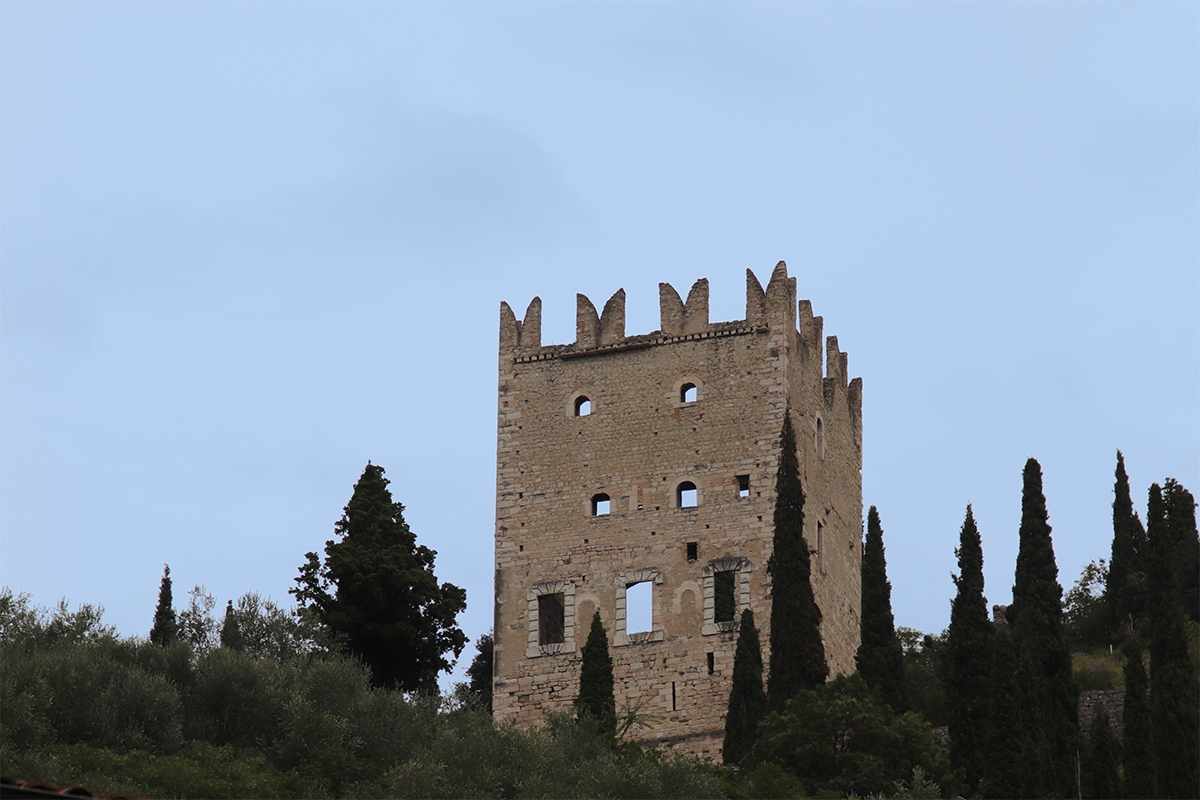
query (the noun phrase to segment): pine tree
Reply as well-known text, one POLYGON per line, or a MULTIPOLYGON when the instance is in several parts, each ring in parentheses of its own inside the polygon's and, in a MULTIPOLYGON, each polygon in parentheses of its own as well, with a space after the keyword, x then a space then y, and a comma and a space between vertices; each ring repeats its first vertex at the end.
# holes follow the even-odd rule
POLYGON ((493 690, 494 643, 493 635, 489 632, 480 636, 476 643, 477 653, 467 670, 468 681, 467 686, 469 692, 479 699, 480 705, 492 714, 493 690))
POLYGON ((1114 488, 1113 517, 1113 536, 1108 578, 1105 589, 1105 602, 1108 608, 1110 639, 1116 641, 1125 627, 1132 630, 1132 620, 1143 612, 1137 587, 1143 579, 1143 567, 1140 549, 1145 541, 1145 534, 1142 524, 1133 508, 1128 478, 1122 453, 1118 449, 1114 488))
POLYGON ((907 707, 905 696, 903 651, 895 632, 894 618, 891 606, 891 585, 887 577, 883 533, 878 512, 874 505, 868 510, 867 533, 863 551, 861 571, 861 638, 855 661, 859 673, 883 703, 890 706, 896 713, 902 713, 907 707))
POLYGON ((1087 796, 1101 800, 1109 800, 1120 797, 1120 783, 1117 767, 1117 745, 1110 725, 1109 716, 1104 706, 1100 705, 1097 709, 1090 731, 1091 735, 1091 744, 1088 754, 1087 772, 1090 776, 1090 790, 1087 796))
POLYGON ((241 631, 237 613, 234 608, 232 600, 228 600, 220 636, 220 646, 239 652, 244 649, 244 638, 241 631))
POLYGON ((774 519, 773 551, 768 564, 772 582, 768 701, 771 710, 782 710, 789 700, 803 690, 823 684, 829 674, 820 629, 821 613, 815 602, 811 581, 810 550, 803 534, 804 514, 804 496, 800 478, 795 436, 789 407, 785 412, 780 442, 780 460, 777 474, 774 519))
POLYGON ((723 759, 726 764, 743 764, 755 741, 758 725, 766 713, 766 697, 762 683, 763 662, 759 634, 754 622, 753 612, 747 609, 742 612, 736 649, 731 689, 725 723, 725 734, 723 750, 723 759))
POLYGON ((1143 648, 1140 640, 1133 636, 1128 639, 1122 649, 1125 659, 1124 673, 1125 685, 1125 697, 1123 711, 1123 764, 1122 797, 1138 800, 1159 797, 1153 726, 1151 720, 1148 693, 1148 682, 1143 659, 1143 648))
POLYGON ((949 709, 950 758, 953 766, 962 770, 969 789, 974 792, 982 776, 986 757, 987 703, 989 676, 989 660, 994 627, 988 616, 987 601, 984 595, 983 558, 981 540, 971 508, 968 504, 964 522, 960 532, 960 542, 955 554, 958 559, 959 574, 953 578, 957 591, 954 600, 945 644, 947 705, 949 709))
POLYGON ((1151 718, 1154 734, 1159 793, 1164 798, 1200 798, 1200 763, 1196 760, 1200 747, 1200 700, 1192 662, 1188 653, 1183 610, 1175 577, 1173 560, 1177 554, 1176 542, 1171 539, 1166 505, 1159 484, 1153 484, 1150 490, 1147 531, 1149 553, 1147 574, 1149 591, 1147 614, 1150 630, 1150 686, 1151 718))
MULTIPOLYGON (((1012 604, 1007 611, 1019 657, 1028 658, 1033 670, 1032 682, 1023 687, 1026 705, 1038 715, 1029 725, 1044 734, 1055 769, 1056 790, 1063 795, 1071 794, 1075 788, 1074 765, 1077 749, 1077 689, 1074 681, 1070 652, 1062 630, 1062 589, 1057 580, 1057 572, 1040 466, 1035 459, 1029 458, 1024 471, 1020 537, 1012 604)), ((1027 730, 1027 735, 1033 735, 1035 730, 1027 730)))
POLYGON ((1163 488, 1167 535, 1174 548, 1173 562, 1185 618, 1200 622, 1200 535, 1197 530, 1196 505, 1193 495, 1174 479, 1168 477, 1163 488))
POLYGON ((158 601, 155 612, 153 625, 150 634, 150 641, 154 644, 164 647, 174 643, 178 637, 178 626, 175 612, 173 608, 172 589, 172 582, 170 576, 169 565, 164 565, 164 570, 160 585, 158 601))
POLYGON ((578 719, 589 718, 596 720, 599 734, 614 738, 616 731, 616 713, 612 659, 609 653, 606 633, 598 609, 593 617, 589 634, 581 653, 580 692, 574 703, 578 719))
POLYGON ((403 505, 393 501, 382 466, 367 464, 334 531, 341 540, 326 542, 324 565, 315 553, 308 553, 292 592, 305 612, 311 612, 336 636, 344 640, 346 649, 369 665, 374 685, 402 690, 437 693, 436 674, 452 667, 447 652, 457 659, 468 639, 457 626, 456 616, 465 608, 465 591, 449 583, 439 583, 433 571, 436 552, 419 544, 403 518, 403 505))

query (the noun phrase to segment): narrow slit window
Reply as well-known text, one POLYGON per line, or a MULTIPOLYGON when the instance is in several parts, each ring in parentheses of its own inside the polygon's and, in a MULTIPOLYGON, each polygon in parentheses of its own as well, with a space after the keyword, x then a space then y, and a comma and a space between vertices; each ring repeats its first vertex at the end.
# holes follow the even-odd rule
POLYGON ((738 488, 738 496, 744 498, 750 496, 750 475, 738 475, 736 477, 738 488))
POLYGON ((816 447, 818 458, 823 459, 825 454, 825 445, 822 420, 819 417, 816 421, 816 447))
POLYGON ((564 642, 565 632, 565 606, 563 593, 538 595, 538 641, 540 645, 560 644, 564 642))
POLYGON ((715 671, 715 660, 713 651, 712 652, 707 653, 707 670, 709 675, 713 675, 715 671))
POLYGON ((611 502, 609 496, 603 492, 592 497, 592 516, 605 516, 610 514, 611 502))
POLYGON ((686 481, 679 485, 678 490, 678 505, 682 508, 696 507, 698 504, 698 490, 694 483, 686 481))
POLYGON ((691 383, 686 383, 681 386, 680 393, 680 401, 683 403, 696 403, 698 396, 698 391, 696 386, 691 383))
POLYGON ((653 628, 653 615, 652 611, 653 593, 653 584, 650 580, 636 583, 626 586, 626 633, 630 634, 642 632, 650 632, 653 628))
POLYGON ((698 542, 688 542, 686 546, 687 561, 696 561, 698 557, 698 542))
POLYGON ((579 396, 574 403, 574 410, 575 416, 590 416, 592 409, 592 404, 589 398, 585 396, 579 396))
POLYGON ((735 584, 736 573, 731 571, 723 571, 714 573, 714 622, 734 622, 736 607, 735 584))
POLYGON ((824 536, 824 527, 822 523, 818 521, 817 526, 817 542, 816 551, 818 568, 823 574, 824 568, 823 556, 824 552, 824 544, 823 540, 824 536))

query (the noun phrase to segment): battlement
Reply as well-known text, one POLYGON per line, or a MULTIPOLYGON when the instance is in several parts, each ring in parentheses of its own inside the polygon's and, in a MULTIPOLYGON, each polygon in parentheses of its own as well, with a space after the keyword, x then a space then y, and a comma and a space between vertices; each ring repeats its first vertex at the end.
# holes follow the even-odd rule
MULTIPOLYGON (((780 261, 775 267, 765 290, 752 270, 746 269, 746 318, 737 321, 709 322, 709 281, 702 277, 692 285, 685 302, 671 283, 659 282, 660 329, 646 334, 627 336, 625 332, 625 289, 618 289, 605 303, 601 314, 585 294, 576 294, 576 339, 574 343, 541 345, 542 300, 536 296, 530 302, 522 320, 518 320, 508 302, 500 302, 500 359, 520 363, 597 355, 701 339, 760 333, 783 329, 798 336, 797 345, 808 355, 821 359, 823 317, 813 315, 811 300, 797 300, 797 278, 789 276, 785 261, 780 261)), ((861 409, 861 377, 849 381, 848 354, 839 350, 837 336, 829 336, 824 342, 823 377, 826 402, 831 404, 839 389, 850 394, 853 406, 861 409)))

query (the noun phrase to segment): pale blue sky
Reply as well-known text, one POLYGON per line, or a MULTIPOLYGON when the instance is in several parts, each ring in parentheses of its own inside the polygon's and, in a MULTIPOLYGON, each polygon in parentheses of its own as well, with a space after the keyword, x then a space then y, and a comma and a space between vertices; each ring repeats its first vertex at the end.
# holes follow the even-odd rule
POLYGON ((34 4, 0 5, 0 581, 43 602, 98 602, 124 634, 149 630, 162 563, 170 562, 178 601, 202 583, 221 601, 255 589, 283 601, 306 551, 322 547, 368 458, 384 466, 417 536, 439 552, 437 574, 468 589, 464 628, 472 638, 490 627, 498 304, 545 300, 544 342, 572 341, 576 290, 598 303, 626 288, 630 334, 657 329, 657 283, 711 279, 713 320, 743 317, 745 267, 763 277, 783 258, 864 381, 864 500, 881 508, 897 623, 934 632, 947 624, 955 545, 966 502, 972 502, 983 535, 988 599, 1006 603, 1011 590, 1024 460, 1041 459, 1062 583, 1109 550, 1114 450, 1125 450, 1139 508, 1149 482, 1171 476, 1200 491, 1200 8, 1196 3, 934 4, 34 4))

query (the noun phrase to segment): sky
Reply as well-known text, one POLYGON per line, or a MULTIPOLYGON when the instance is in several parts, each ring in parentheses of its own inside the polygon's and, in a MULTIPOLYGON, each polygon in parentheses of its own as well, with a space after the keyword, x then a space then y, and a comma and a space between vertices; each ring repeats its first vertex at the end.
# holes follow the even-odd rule
POLYGON ((576 291, 600 305, 620 287, 628 292, 627 333, 658 329, 657 282, 685 291, 707 276, 714 321, 743 318, 745 268, 764 280, 782 259, 864 383, 864 504, 880 508, 897 624, 935 633, 947 626, 959 529, 970 502, 982 533, 988 601, 1010 599, 1025 459, 1040 459, 1061 582, 1069 589, 1086 563, 1109 553, 1115 451, 1124 451, 1137 507, 1166 476, 1200 491, 1200 4, 1190 3, 415 4, 383 3, 4 3, 0 7, 0 583, 42 605, 95 603, 124 635, 147 635, 164 564, 170 564, 177 607, 196 584, 224 602, 254 590, 283 603, 307 551, 321 550, 367 461, 383 465, 417 539, 438 551, 436 574, 468 591, 461 627, 473 640, 491 626, 499 303, 544 299, 543 343, 573 342, 576 291))

